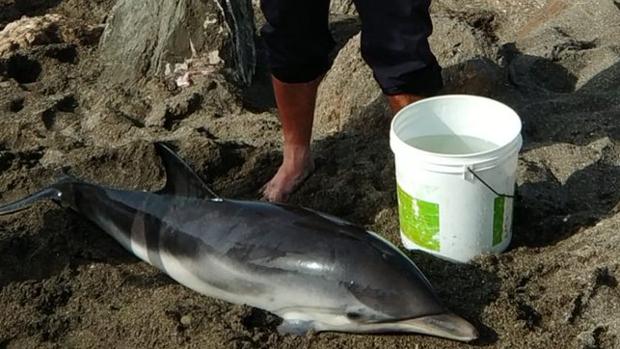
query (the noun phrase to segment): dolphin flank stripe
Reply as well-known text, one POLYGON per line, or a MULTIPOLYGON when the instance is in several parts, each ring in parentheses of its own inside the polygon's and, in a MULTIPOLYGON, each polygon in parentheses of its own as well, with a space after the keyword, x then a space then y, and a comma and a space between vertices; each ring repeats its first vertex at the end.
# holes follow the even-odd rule
POLYGON ((326 214, 299 207, 264 202, 224 199, 217 196, 167 145, 155 144, 166 172, 167 184, 158 192, 131 191, 109 188, 66 176, 57 182, 28 197, 0 207, 0 214, 9 214, 22 210, 40 200, 52 200, 79 213, 92 221, 136 256, 158 268, 180 283, 202 294, 238 304, 246 304, 272 312, 284 319, 278 330, 282 333, 302 334, 308 331, 330 331, 364 333, 398 332, 427 334, 462 341, 471 341, 478 337, 477 331, 470 323, 447 310, 441 303, 425 276, 407 256, 380 236, 361 227, 326 214))

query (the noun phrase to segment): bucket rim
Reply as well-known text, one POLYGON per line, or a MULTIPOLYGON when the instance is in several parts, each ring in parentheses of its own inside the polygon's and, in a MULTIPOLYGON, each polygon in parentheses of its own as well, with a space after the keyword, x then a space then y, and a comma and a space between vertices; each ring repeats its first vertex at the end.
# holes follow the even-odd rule
POLYGON ((410 164, 420 164, 425 170, 438 173, 455 174, 465 174, 470 170, 476 171, 477 173, 494 168, 512 159, 512 157, 517 155, 522 146, 522 139, 520 134, 514 141, 504 147, 498 149, 495 154, 483 156, 471 156, 468 158, 453 158, 441 157, 441 154, 437 155, 434 153, 423 154, 416 148, 411 147, 404 143, 399 145, 391 141, 391 147, 396 156, 396 148, 405 146, 408 148, 401 149, 405 151, 399 153, 409 156, 407 160, 410 164))
POLYGON ((446 165, 460 165, 455 163, 451 164, 452 160, 456 161, 463 160, 472 160, 472 163, 493 161, 493 155, 497 155, 507 153, 507 150, 513 151, 516 146, 518 152, 522 145, 521 139, 522 125, 521 119, 514 109, 507 105, 501 102, 491 98, 477 95, 457 94, 450 94, 425 98, 409 105, 400 110, 393 118, 390 124, 390 142, 393 152, 395 146, 412 154, 424 159, 435 159, 435 161, 427 161, 427 162, 446 165), (515 116, 519 122, 518 127, 515 131, 515 136, 509 141, 504 144, 491 149, 479 152, 462 154, 447 154, 423 150, 408 144, 398 136, 395 130, 395 124, 405 115, 408 110, 418 107, 423 104, 432 103, 438 100, 449 99, 460 99, 462 98, 484 100, 485 102, 499 105, 515 116), (442 159, 447 161, 447 163, 440 161, 436 159, 442 159))

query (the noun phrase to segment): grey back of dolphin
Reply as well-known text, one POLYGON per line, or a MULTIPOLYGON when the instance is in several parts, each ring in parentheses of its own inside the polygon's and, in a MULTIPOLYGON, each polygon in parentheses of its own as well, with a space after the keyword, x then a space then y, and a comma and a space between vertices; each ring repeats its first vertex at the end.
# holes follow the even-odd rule
POLYGON ((167 185, 159 192, 124 191, 87 183, 68 177, 29 197, 0 208, 0 214, 17 211, 40 199, 48 198, 72 208, 94 222, 138 257, 155 266, 182 284, 204 294, 238 304, 246 304, 267 310, 284 319, 278 330, 289 333, 304 333, 308 331, 385 332, 416 332, 467 341, 477 338, 477 332, 469 323, 446 310, 437 297, 430 284, 414 263, 389 242, 360 227, 331 216, 303 208, 262 202, 221 199, 215 195, 191 169, 166 146, 156 145, 167 173, 167 185))

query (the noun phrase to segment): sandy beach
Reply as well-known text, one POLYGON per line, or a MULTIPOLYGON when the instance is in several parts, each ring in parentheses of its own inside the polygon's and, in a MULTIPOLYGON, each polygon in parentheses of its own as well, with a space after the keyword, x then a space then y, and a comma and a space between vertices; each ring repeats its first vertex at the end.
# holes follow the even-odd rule
MULTIPOLYGON (((40 203, 20 213, 0 217, 0 348, 417 348, 545 348, 620 349, 620 4, 613 0, 478 0, 474 1, 436 0, 432 6, 434 32, 430 42, 443 68, 445 87, 441 94, 460 93, 488 96, 510 105, 522 117, 524 145, 519 157, 512 244, 503 255, 480 257, 468 264, 454 264, 420 253, 407 252, 433 284, 444 304, 480 328, 481 339, 468 344, 418 335, 363 335, 324 333, 302 336, 278 335, 278 318, 261 310, 227 303, 192 292, 129 253, 92 223, 51 203, 40 203)), ((149 75, 134 79, 112 62, 115 34, 106 24, 122 20, 113 0, 40 0, 34 1, 0 0, 0 203, 20 198, 54 181, 63 168, 90 181, 127 189, 154 190, 164 184, 164 173, 152 144, 157 141, 170 142, 212 188, 226 198, 258 199, 261 186, 274 174, 281 160, 281 135, 261 38, 255 30, 255 64, 246 65, 246 55, 235 60, 211 54, 192 61, 189 43, 186 56, 166 56, 173 68, 142 62, 149 75), (177 86, 185 66, 189 86, 177 86), (178 76, 170 71, 186 60, 178 76), (241 66, 253 68, 238 73, 241 66)), ((359 53, 359 19, 344 0, 332 9, 332 30, 339 47, 333 54, 335 64, 322 83, 318 99, 313 142, 317 170, 290 199, 292 203, 335 215, 372 229, 400 247, 394 164, 389 146, 386 102, 359 53)), ((221 56, 230 45, 200 39, 191 45, 218 45, 221 56)), ((248 41, 246 34, 234 36, 237 47, 248 41)), ((254 29, 264 21, 257 9, 254 29)))

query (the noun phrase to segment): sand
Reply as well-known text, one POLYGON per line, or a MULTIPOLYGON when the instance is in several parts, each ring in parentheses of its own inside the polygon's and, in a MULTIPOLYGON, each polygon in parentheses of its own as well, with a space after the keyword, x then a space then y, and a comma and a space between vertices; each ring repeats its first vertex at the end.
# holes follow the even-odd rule
MULTIPOLYGON (((524 120, 524 148, 520 155, 513 241, 508 251, 498 256, 483 256, 468 264, 453 264, 419 253, 410 253, 448 307, 474 323, 481 331, 481 339, 469 344, 416 335, 361 335, 326 333, 300 337, 277 334, 278 319, 262 311, 219 301, 193 292, 133 256, 83 217, 49 203, 40 203, 21 213, 0 217, 0 348, 134 348, 194 347, 199 348, 569 348, 589 349, 620 348, 620 121, 620 10, 617 1, 474 1, 466 3, 445 0, 433 3, 434 49, 443 65, 446 91, 491 96, 512 106, 524 120)), ((199 77, 192 86, 178 90, 157 79, 133 85, 113 86, 105 83, 97 41, 114 1, 101 0, 84 4, 75 0, 20 1, 0 0, 0 30, 25 15, 56 23, 59 35, 37 36, 3 47, 0 34, 0 202, 15 200, 53 181, 61 168, 92 181, 129 189, 151 190, 161 186, 165 177, 151 143, 163 140, 171 142, 216 191, 227 197, 256 199, 260 188, 275 172, 280 160, 280 131, 259 37, 257 72, 252 86, 241 90, 219 75, 199 77)), ((356 50, 357 17, 341 14, 333 16, 333 31, 342 49, 321 90, 314 145, 317 170, 292 197, 293 203, 324 211, 366 226, 399 244, 393 160, 388 144, 384 102, 356 50)))

